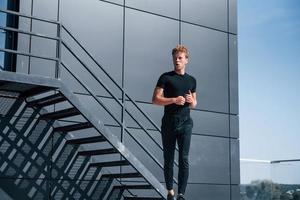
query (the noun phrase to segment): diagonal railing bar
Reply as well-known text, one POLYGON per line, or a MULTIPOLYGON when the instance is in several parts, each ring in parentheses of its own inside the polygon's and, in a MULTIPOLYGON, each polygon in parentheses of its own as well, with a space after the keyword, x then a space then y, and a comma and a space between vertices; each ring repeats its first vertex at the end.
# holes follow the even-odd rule
MULTIPOLYGON (((122 108, 123 106, 123 105, 119 100, 108 88, 108 86, 107 86, 87 67, 87 64, 84 63, 72 50, 63 40, 62 43, 68 50, 80 63, 90 74, 93 78, 95 78, 97 82, 101 84, 101 86, 105 88, 105 89, 113 98, 122 108)), ((81 82, 80 80, 79 82, 81 82)))
MULTIPOLYGON (((62 27, 68 34, 79 46, 91 59, 102 71, 114 84, 114 85, 118 87, 119 91, 120 89, 122 93, 123 92, 130 102, 134 103, 133 104, 140 112, 154 127, 157 131, 161 132, 160 128, 157 125, 148 115, 149 114, 146 114, 128 94, 125 90, 125 89, 120 86, 111 76, 94 57, 93 55, 86 50, 83 46, 73 35, 63 24, 62 27)), ((163 150, 160 144, 157 143, 152 137, 153 136, 148 135, 157 145, 161 150, 163 150)), ((131 117, 132 119, 132 115, 131 114, 127 112, 131 117)), ((142 128, 140 124, 138 122, 138 125, 142 128)), ((179 163, 175 162, 176 165, 179 165, 177 164, 179 163)), ((178 152, 177 146, 176 149, 178 152)), ((136 121, 135 119, 134 121, 136 121)))
MULTIPOLYGON (((104 129, 100 129, 95 126, 96 130, 102 135, 104 134, 108 138, 107 142, 111 144, 113 146, 120 150, 120 152, 122 155, 122 157, 128 160, 130 159, 132 163, 133 162, 132 158, 137 165, 138 166, 132 165, 133 169, 134 167, 138 172, 139 170, 137 169, 142 169, 140 168, 145 166, 141 164, 138 164, 141 162, 134 157, 131 157, 131 153, 128 151, 124 150, 123 144, 116 141, 113 134, 108 135, 101 132, 102 131, 99 131, 104 129)), ((61 90, 64 95, 69 99, 76 102, 77 101, 75 97, 76 96, 72 97, 73 93, 67 92, 65 88, 61 86, 61 90)), ((86 112, 83 111, 81 114, 86 120, 91 122, 95 124, 96 123, 101 124, 101 123, 93 121, 93 118, 91 118, 91 115, 86 112)), ((147 169, 148 168, 145 168, 146 172, 144 177, 147 182, 149 183, 157 180, 155 179, 157 178, 149 178, 148 174, 152 176, 147 169)), ((96 100, 97 102, 97 98, 88 87, 83 84, 83 83, 80 82, 78 83, 88 90, 87 92, 89 92, 96 100)), ((154 156, 145 148, 143 148, 146 153, 156 161, 154 156)), ((67 71, 75 78, 76 76, 69 70, 67 71)), ((142 144, 138 141, 136 139, 137 144, 142 147, 142 144)), ((157 192, 161 193, 160 189, 154 188, 157 192)), ((72 105, 76 107, 76 106, 73 102, 69 101, 72 105)), ((111 115, 113 114, 108 110, 107 112, 111 115)), ((81 108, 81 111, 85 109, 86 108, 81 108)), ((81 81, 80 80, 76 78, 79 81, 81 81)), ((125 130, 129 130, 127 129, 125 128, 125 130)), ((65 65, 64 68, 66 67, 65 65)))
MULTIPOLYGON (((101 84, 104 88, 122 108, 123 106, 123 105, 119 100, 99 78, 92 73, 92 72, 87 66, 73 51, 63 40, 62 43, 76 59, 83 65, 85 69, 87 69, 90 74, 97 80, 97 82, 101 84)), ((126 113, 135 121, 138 125, 149 137, 161 150, 163 150, 159 143, 152 137, 148 131, 149 130, 146 130, 144 126, 140 124, 136 118, 134 118, 132 114, 125 108, 126 113)), ((117 84, 115 81, 113 82, 116 84, 117 84)), ((66 67, 64 63, 65 69, 66 67)), ((70 72, 69 69, 68 71, 70 72)), ((111 78, 109 75, 108 76, 111 78)), ((82 81, 77 81, 80 82, 82 81)), ((120 124, 119 121, 118 123, 120 124)), ((119 86, 118 84, 117 86, 119 86)), ((133 101, 132 99, 131 101, 133 101)))
POLYGON ((98 61, 97 62, 93 55, 86 50, 83 46, 73 35, 63 24, 62 27, 71 37, 81 48, 94 62, 107 76, 114 84, 114 85, 118 87, 118 89, 122 91, 125 95, 134 105, 146 118, 159 132, 161 131, 160 129, 152 119, 139 107, 136 103, 128 94, 125 90, 125 89, 120 86, 111 76, 101 65, 98 61))
MULTIPOLYGON (((119 102, 119 100, 108 88, 97 76, 95 76, 85 63, 82 61, 64 41, 62 41, 62 43, 69 51, 80 63, 96 80, 97 82, 101 84, 104 88, 118 103, 122 108, 123 106, 123 104, 119 102)), ((130 134, 129 130, 125 127, 124 128, 125 130, 137 143, 154 161, 161 169, 163 169, 163 165, 159 162, 157 158, 151 154, 149 150, 148 150, 130 134)), ((126 108, 125 110, 129 115, 140 127, 156 145, 162 150, 162 148, 159 144, 159 143, 155 141, 155 140, 145 128, 145 127, 140 124, 130 113, 126 108)), ((87 87, 83 85, 83 83, 69 70, 68 70, 66 65, 62 63, 65 69, 69 72, 87 91, 87 87)), ((88 91, 94 98, 98 103, 98 98, 94 95, 92 91, 88 91)), ((116 121, 116 119, 111 112, 107 109, 104 109, 113 117, 116 121)), ((177 183, 177 179, 173 177, 175 183, 177 183)), ((121 126, 123 126, 118 120, 117 123, 121 126)), ((101 107, 103 104, 104 103, 100 103, 101 107)), ((178 163, 176 162, 175 163, 178 167, 178 163)))
MULTIPOLYGON (((101 100, 94 95, 92 91, 77 78, 68 68, 64 63, 65 62, 61 62, 62 66, 66 69, 77 82, 96 100, 108 113, 121 127, 122 125, 121 121, 120 123, 116 118, 111 112, 104 104, 101 100)), ((162 169, 163 169, 163 166, 155 156, 142 144, 134 137, 128 129, 127 127, 124 127, 124 129, 137 144, 144 150, 147 155, 149 155, 152 160, 162 169)), ((175 178, 173 178, 175 183, 177 183, 177 179, 175 178)), ((104 84, 103 86, 107 91, 108 89, 104 84)), ((148 131, 143 127, 142 126, 143 130, 148 131)), ((132 119, 136 120, 135 118, 132 119)), ((84 67, 86 67, 85 64, 84 67)))
POLYGON ((97 96, 92 93, 90 89, 79 80, 68 68, 64 63, 65 62, 61 62, 62 66, 67 70, 78 83, 91 95, 97 102, 98 103, 107 111, 105 112, 108 112, 113 119, 120 125, 118 126, 122 126, 122 123, 117 119, 116 118, 111 112, 104 104, 98 97, 97 99, 97 96))

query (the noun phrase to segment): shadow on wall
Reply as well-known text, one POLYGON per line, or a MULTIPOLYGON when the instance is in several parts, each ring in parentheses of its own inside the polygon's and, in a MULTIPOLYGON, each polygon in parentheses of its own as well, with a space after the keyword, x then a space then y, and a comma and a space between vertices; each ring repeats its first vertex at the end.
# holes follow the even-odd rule
POLYGON ((64 199, 69 198, 74 199, 98 199, 102 197, 113 182, 113 179, 99 176, 101 168, 93 168, 88 166, 89 157, 85 156, 80 156, 77 154, 79 146, 66 144, 65 133, 53 132, 54 120, 43 120, 39 118, 40 109, 33 109, 27 105, 24 98, 19 98, 18 94, 14 94, 6 92, 0 92, 0 191, 0 197, 6 199, 64 199))

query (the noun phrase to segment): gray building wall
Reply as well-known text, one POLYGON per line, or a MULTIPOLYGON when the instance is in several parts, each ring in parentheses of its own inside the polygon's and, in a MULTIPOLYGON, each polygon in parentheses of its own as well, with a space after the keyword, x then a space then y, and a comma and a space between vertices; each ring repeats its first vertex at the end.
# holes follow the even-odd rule
MULTIPOLYGON (((197 80, 197 91, 198 105, 192 112, 194 124, 190 154, 190 176, 186 194, 188 199, 231 200, 239 199, 239 142, 238 119, 238 77, 237 54, 237 27, 236 0, 112 0, 108 1, 94 0, 37 0, 21 0, 20 12, 53 20, 60 20, 64 25, 93 56, 116 81, 160 127, 163 108, 151 104, 152 93, 159 75, 164 72, 172 70, 171 49, 179 43, 187 46, 190 52, 190 61, 187 67, 187 73, 192 74, 197 80)), ((59 76, 81 99, 92 111, 101 115, 102 119, 125 144, 147 166, 160 181, 164 181, 161 170, 147 159, 132 142, 126 134, 122 134, 120 130, 109 116, 97 109, 84 89, 83 90, 62 66, 59 70, 59 76)), ((67 64, 73 73, 89 86, 121 120, 122 108, 116 105, 109 94, 87 74, 82 69, 82 65, 75 60, 66 49, 62 47, 62 61, 67 64)), ((26 52, 49 57, 56 57, 57 41, 19 34, 19 49, 26 52)), ((42 59, 17 56, 17 72, 54 77, 56 64, 54 61, 46 61, 42 59)), ((62 37, 85 62, 92 70, 95 75, 105 82, 118 98, 122 98, 122 94, 103 74, 98 68, 82 51, 66 33, 62 32, 62 37)), ((53 36, 57 36, 57 29, 56 25, 20 17, 20 28, 26 30, 53 36)), ((143 144, 148 146, 162 163, 162 153, 143 137, 144 132, 125 114, 125 121, 127 126, 131 127, 133 133, 143 144)), ((151 130, 151 126, 132 108, 131 112, 146 126, 151 130)), ((151 134, 160 142, 159 132, 153 130, 151 134)), ((131 110, 131 104, 125 100, 126 107, 131 110)))

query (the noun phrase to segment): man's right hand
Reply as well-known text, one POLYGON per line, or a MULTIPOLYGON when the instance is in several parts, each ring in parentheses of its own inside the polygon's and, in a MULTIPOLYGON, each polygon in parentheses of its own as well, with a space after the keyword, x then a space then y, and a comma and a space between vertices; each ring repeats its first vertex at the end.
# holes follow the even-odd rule
POLYGON ((174 97, 175 101, 174 103, 177 105, 184 105, 185 103, 185 98, 183 96, 179 96, 175 98, 174 97))

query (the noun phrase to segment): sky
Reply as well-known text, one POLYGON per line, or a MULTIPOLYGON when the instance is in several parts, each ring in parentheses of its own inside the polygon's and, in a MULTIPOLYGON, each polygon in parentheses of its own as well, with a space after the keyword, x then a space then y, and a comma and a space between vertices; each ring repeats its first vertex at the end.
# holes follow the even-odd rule
POLYGON ((239 102, 240 136, 240 158, 247 159, 263 160, 258 162, 245 162, 241 161, 241 183, 246 183, 256 179, 271 179, 276 182, 281 183, 299 184, 300 176, 295 176, 295 174, 299 174, 300 162, 277 164, 270 164, 264 161, 276 160, 295 159, 300 159, 300 0, 238 0, 238 48, 239 70, 239 102))
POLYGON ((249 159, 270 160, 295 159, 300 159, 300 0, 238 0, 238 48, 239 70, 239 99, 240 145, 240 157, 249 159))

